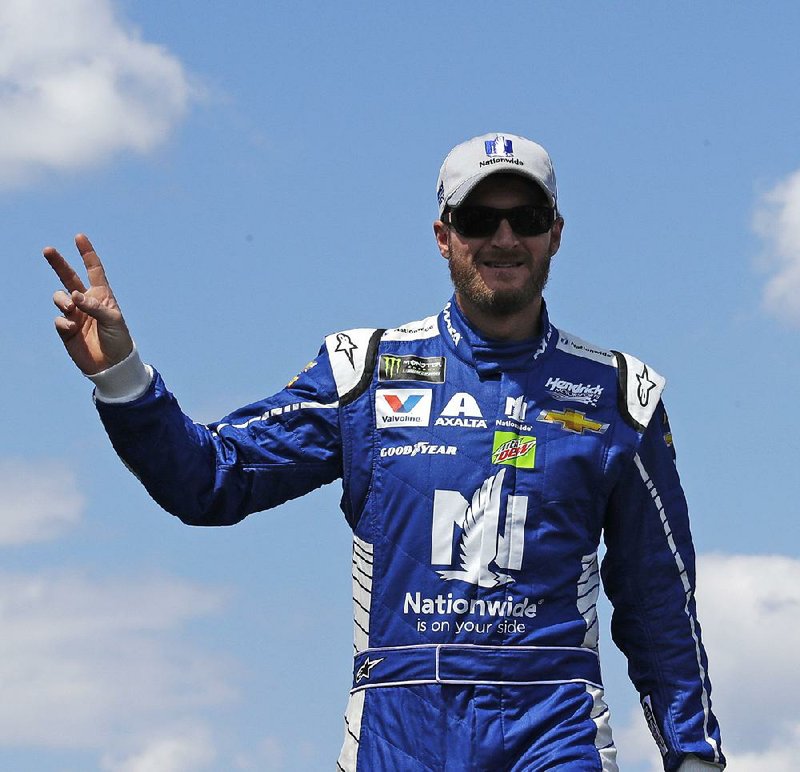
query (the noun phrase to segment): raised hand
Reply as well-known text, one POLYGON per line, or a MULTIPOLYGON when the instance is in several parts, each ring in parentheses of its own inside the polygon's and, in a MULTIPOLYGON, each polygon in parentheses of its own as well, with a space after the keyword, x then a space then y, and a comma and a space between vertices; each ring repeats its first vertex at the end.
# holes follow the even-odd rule
POLYGON ((60 290, 54 294, 53 299, 56 306, 63 314, 55 319, 56 329, 67 351, 79 369, 87 375, 93 375, 120 362, 128 356, 133 348, 133 342, 121 312, 108 282, 103 266, 90 241, 84 234, 78 234, 75 242, 86 269, 89 283, 88 289, 75 271, 54 247, 46 247, 43 252, 45 258, 58 276, 66 291, 60 290))

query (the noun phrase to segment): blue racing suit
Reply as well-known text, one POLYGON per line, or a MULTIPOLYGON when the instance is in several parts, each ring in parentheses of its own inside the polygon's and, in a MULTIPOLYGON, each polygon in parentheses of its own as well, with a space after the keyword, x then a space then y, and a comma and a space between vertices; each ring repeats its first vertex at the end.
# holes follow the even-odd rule
POLYGON ((157 373, 136 398, 105 403, 99 378, 97 407, 116 450, 161 506, 191 525, 228 525, 342 477, 342 509, 353 533, 354 670, 339 770, 617 770, 598 660, 596 603, 601 578, 613 605, 612 636, 623 652, 666 770, 724 767, 718 725, 711 709, 707 661, 695 612, 693 547, 666 414, 660 399, 665 380, 635 357, 597 347, 553 327, 543 306, 540 338, 518 344, 487 340, 468 324, 453 299, 440 314, 390 330, 356 329, 329 335, 317 356, 281 393, 238 410, 215 425, 198 425, 185 416, 157 373), (602 533, 606 549, 600 570, 598 553, 602 533))

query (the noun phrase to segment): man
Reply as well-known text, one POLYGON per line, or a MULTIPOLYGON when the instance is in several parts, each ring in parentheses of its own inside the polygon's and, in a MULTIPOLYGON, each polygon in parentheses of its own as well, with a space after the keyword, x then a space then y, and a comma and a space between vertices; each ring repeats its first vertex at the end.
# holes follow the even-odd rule
POLYGON ((156 371, 142 364, 93 248, 84 235, 76 240, 91 282, 88 289, 53 247, 44 251, 69 293, 56 293, 57 329, 76 364, 96 385, 96 405, 116 450, 162 506, 191 525, 226 525, 342 477, 342 508, 353 531, 354 675, 339 770, 617 770, 597 655, 598 544, 603 531, 607 549, 602 568, 604 586, 615 607, 612 627, 668 771, 724 768, 694 601, 694 560, 686 507, 675 467, 670 430, 660 396, 665 379, 634 357, 595 346, 552 326, 541 294, 563 230, 552 163, 544 148, 519 136, 491 134, 459 144, 445 159, 437 185, 440 218, 433 224, 437 244, 450 269, 456 293, 440 314, 390 330, 355 329, 328 335, 318 355, 284 390, 208 426, 197 425, 183 414, 156 371))

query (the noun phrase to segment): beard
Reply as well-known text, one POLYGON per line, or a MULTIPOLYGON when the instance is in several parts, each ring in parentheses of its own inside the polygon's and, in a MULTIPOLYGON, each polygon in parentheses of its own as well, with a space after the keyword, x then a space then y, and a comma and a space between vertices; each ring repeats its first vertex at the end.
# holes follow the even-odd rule
POLYGON ((498 316, 509 316, 517 313, 527 307, 542 295, 549 277, 551 258, 547 257, 540 263, 534 263, 530 280, 520 288, 494 289, 489 287, 479 273, 475 264, 471 259, 449 259, 449 266, 452 283, 459 296, 483 312, 498 316))

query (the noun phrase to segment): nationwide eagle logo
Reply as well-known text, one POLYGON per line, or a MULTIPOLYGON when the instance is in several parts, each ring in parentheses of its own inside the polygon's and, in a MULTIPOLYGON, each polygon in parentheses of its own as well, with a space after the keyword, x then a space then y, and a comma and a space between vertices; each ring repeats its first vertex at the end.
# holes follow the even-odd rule
POLYGON ((487 588, 499 587, 514 582, 514 577, 500 569, 521 570, 524 543, 524 529, 527 511, 527 496, 507 496, 504 530, 500 535, 500 519, 502 495, 502 485, 506 470, 502 469, 495 475, 486 479, 474 493, 470 503, 456 491, 435 491, 432 559, 435 564, 451 563, 455 528, 459 529, 457 568, 436 571, 443 580, 458 580, 487 588))

